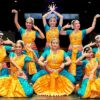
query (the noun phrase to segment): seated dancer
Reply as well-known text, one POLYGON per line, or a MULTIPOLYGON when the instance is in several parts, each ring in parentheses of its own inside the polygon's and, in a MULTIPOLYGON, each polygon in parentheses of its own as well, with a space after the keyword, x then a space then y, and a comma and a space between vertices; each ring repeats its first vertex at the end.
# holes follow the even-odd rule
MULTIPOLYGON (((81 65, 83 64, 85 69, 84 75, 81 86, 80 87, 77 91, 78 95, 82 97, 83 98, 96 98, 100 97, 100 89, 99 91, 100 85, 100 77, 99 79, 96 75, 96 73, 98 66, 98 59, 93 57, 93 55, 92 48, 88 46, 87 46, 85 47, 84 48, 84 52, 82 56, 76 60, 76 64, 81 65), (82 60, 85 56, 87 58, 83 60, 82 60)), ((77 86, 78 88, 78 85, 77 86)))
MULTIPOLYGON (((36 61, 34 62, 28 62, 24 65, 23 69, 29 80, 31 80, 32 75, 36 73, 37 72, 36 65, 35 63, 39 60, 38 59, 35 53, 32 49, 30 44, 26 44, 24 47, 23 51, 21 52, 24 54, 26 54, 25 50, 27 50, 27 55, 36 61)), ((15 43, 8 39, 3 42, 3 43, 7 45, 13 45, 14 48, 15 44, 15 43)), ((17 43, 18 43, 22 42, 23 44, 25 43, 21 40, 18 40, 17 43)))
POLYGON ((5 41, 2 39, 3 35, 3 34, 0 30, 0 76, 7 75, 9 74, 7 65, 5 61, 6 56, 7 58, 7 53, 5 52, 9 52, 14 49, 12 48, 14 47, 10 46, 5 45, 4 47, 5 41))
POLYGON ((100 16, 99 14, 98 14, 94 16, 93 22, 91 26, 92 27, 90 27, 86 29, 80 30, 80 24, 79 20, 73 20, 71 23, 71 25, 68 24, 63 27, 61 33, 63 35, 69 35, 70 43, 69 47, 68 54, 70 57, 72 61, 72 63, 69 67, 69 72, 75 76, 76 78, 76 80, 80 80, 82 76, 83 71, 82 73, 82 67, 78 66, 76 68, 75 60, 76 62, 76 59, 82 55, 82 51, 83 47, 82 45, 82 41, 86 35, 87 34, 89 34, 95 27, 97 18, 99 18, 100 16), (66 28, 70 28, 71 26, 73 30, 70 30, 62 31, 66 28))
POLYGON ((92 43, 92 46, 95 45, 97 46, 94 48, 93 47, 93 51, 94 53, 96 58, 97 56, 99 63, 99 65, 97 71, 97 78, 99 76, 100 78, 100 35, 97 35, 95 38, 95 43, 92 43))
MULTIPOLYGON (((26 25, 26 29, 22 28, 19 23, 18 20, 18 11, 14 9, 13 8, 12 13, 16 14, 15 15, 14 20, 14 22, 17 28, 21 35, 23 42, 24 40, 25 46, 27 44, 31 44, 31 46, 37 57, 39 57, 39 54, 36 46, 35 43, 36 38, 44 39, 45 37, 41 30, 36 26, 35 27, 34 20, 32 17, 28 17, 26 20, 25 25, 26 25), (31 29, 33 28, 36 30, 31 29)), ((38 64, 36 64, 37 66, 37 70, 40 70, 40 66, 39 68, 38 64)), ((28 53, 27 52, 29 51, 26 50, 27 55, 28 53)))
POLYGON ((44 14, 42 18, 43 18, 43 24, 45 29, 46 35, 46 46, 45 50, 49 48, 50 48, 50 42, 52 39, 53 38, 59 38, 59 34, 63 23, 63 16, 59 13, 56 11, 56 6, 53 4, 49 6, 49 9, 50 11, 44 14), (59 23, 57 27, 57 22, 59 16, 59 23), (48 20, 48 24, 47 22, 48 20))
POLYGON ((88 46, 96 46, 94 47, 93 48, 92 50, 95 55, 96 58, 98 58, 99 63, 97 71, 97 78, 99 76, 100 78, 100 35, 96 35, 98 36, 95 36, 95 42, 92 43, 92 41, 89 45, 88 43, 88 46))
POLYGON ((15 52, 11 52, 9 56, 10 58, 10 74, 6 76, 0 76, 0 96, 7 97, 28 97, 32 95, 33 93, 33 89, 29 83, 28 84, 27 77, 24 72, 23 69, 24 64, 27 62, 33 61, 33 59, 32 59, 26 55, 22 53, 22 50, 24 46, 23 42, 19 42, 15 44, 15 52))
POLYGON ((32 80, 33 84, 33 88, 35 92, 38 95, 42 95, 55 96, 70 95, 74 90, 74 86, 75 80, 74 76, 65 70, 64 71, 64 67, 69 65, 71 62, 70 58, 68 56, 65 51, 60 49, 59 47, 58 49, 59 45, 59 39, 57 38, 53 38, 51 41, 51 48, 43 52, 42 56, 39 58, 38 62, 42 68, 44 70, 41 70, 35 74, 33 75, 32 80))
MULTIPOLYGON (((29 47, 28 44, 23 47, 22 54, 25 54, 23 53, 24 51, 23 52, 24 49, 28 49, 27 52, 29 49, 30 54, 29 57, 35 61, 33 62, 26 62, 23 67, 23 70, 26 75, 28 79, 29 80, 30 80, 30 76, 34 74, 32 73, 36 73, 37 71, 36 67, 35 62, 38 62, 38 59, 34 52, 31 48, 29 44, 29 47), (30 68, 30 66, 31 66, 31 67, 30 68)), ((22 43, 24 44, 25 43, 21 40, 19 40, 15 43, 19 44, 22 43)), ((12 59, 15 57, 10 57, 12 59)), ((13 52, 11 52, 15 54, 14 55, 16 54, 13 52)))

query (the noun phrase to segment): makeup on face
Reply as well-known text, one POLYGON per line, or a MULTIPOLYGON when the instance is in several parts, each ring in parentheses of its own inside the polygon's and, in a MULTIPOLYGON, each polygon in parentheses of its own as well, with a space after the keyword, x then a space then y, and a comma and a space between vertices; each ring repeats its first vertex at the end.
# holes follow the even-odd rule
POLYGON ((33 24, 34 22, 34 18, 30 17, 29 16, 26 20, 26 22, 29 22, 33 24))
POLYGON ((53 17, 49 19, 49 24, 51 27, 55 27, 57 23, 57 21, 55 17, 53 17))
POLYGON ((90 54, 86 57, 91 58, 93 57, 93 53, 92 50, 88 50, 90 51, 86 52, 90 54))
POLYGON ((96 43, 97 47, 100 47, 100 39, 98 39, 97 41, 96 39, 96 43))
POLYGON ((18 42, 15 46, 15 51, 18 55, 19 54, 21 53, 23 48, 21 44, 19 43, 18 42))
POLYGON ((52 49, 56 49, 54 50, 58 49, 59 45, 59 40, 55 39, 51 41, 51 42, 52 49))
POLYGON ((73 21, 73 25, 72 23, 74 29, 79 29, 80 27, 80 22, 77 20, 73 21))
POLYGON ((28 22, 27 20, 26 24, 26 28, 29 29, 31 29, 33 24, 32 22, 28 22))
POLYGON ((96 41, 96 43, 100 43, 100 39, 99 41, 96 41))
POLYGON ((18 45, 20 46, 15 46, 16 49, 22 49, 22 46, 18 45))

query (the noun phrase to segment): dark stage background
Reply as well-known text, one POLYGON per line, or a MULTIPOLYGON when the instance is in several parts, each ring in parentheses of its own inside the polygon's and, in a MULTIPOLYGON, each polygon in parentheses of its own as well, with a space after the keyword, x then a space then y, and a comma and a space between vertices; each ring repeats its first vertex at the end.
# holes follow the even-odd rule
MULTIPOLYGON (((33 13, 41 13, 43 14, 47 12, 48 5, 52 2, 55 2, 58 8, 57 9, 58 12, 62 14, 63 13, 75 13, 79 14, 79 18, 81 25, 81 29, 87 28, 91 26, 93 18, 95 14, 100 13, 100 0, 1 0, 0 3, 0 30, 4 32, 5 33, 5 37, 4 38, 8 37, 9 38, 14 41, 21 39, 20 35, 17 30, 14 24, 13 17, 14 19, 14 15, 11 12, 12 9, 17 9, 19 12, 19 22, 21 26, 25 27, 25 22, 24 13, 32 12, 33 13)), ((86 35, 88 36, 84 39, 83 44, 84 45, 91 41, 91 40, 94 41, 94 37, 95 35, 100 33, 100 17, 97 21, 96 27, 92 34, 86 35)), ((61 46, 67 48, 69 44, 69 41, 68 36, 60 36, 61 46)), ((41 19, 37 19, 36 18, 35 23, 44 33, 45 35, 43 24, 41 19)), ((44 40, 36 39, 36 43, 38 47, 39 48, 43 48, 45 45, 45 38, 44 40)), ((64 25, 69 22, 70 24, 71 20, 64 20, 63 26, 64 25)))

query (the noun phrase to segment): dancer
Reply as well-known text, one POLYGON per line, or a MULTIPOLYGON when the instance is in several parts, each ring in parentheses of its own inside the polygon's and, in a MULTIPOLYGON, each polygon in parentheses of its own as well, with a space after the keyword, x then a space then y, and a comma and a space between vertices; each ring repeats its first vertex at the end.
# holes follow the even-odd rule
POLYGON ((70 95, 74 90, 74 86, 75 80, 74 76, 70 74, 70 73, 65 70, 64 71, 64 67, 69 65, 71 62, 70 58, 67 55, 65 51, 60 49, 59 47, 58 49, 59 45, 59 39, 57 38, 53 38, 51 41, 51 48, 43 52, 42 56, 38 59, 40 60, 38 61, 41 66, 43 70, 41 70, 35 74, 32 78, 32 82, 34 83, 33 86, 35 93, 39 95, 57 96, 66 95, 70 95))
POLYGON ((31 84, 30 86, 27 80, 27 77, 24 72, 23 69, 23 67, 26 61, 27 62, 33 61, 32 59, 24 54, 22 54, 22 50, 24 45, 23 44, 21 41, 20 43, 16 43, 15 46, 15 52, 11 52, 9 56, 10 58, 10 74, 7 76, 0 76, 0 96, 9 97, 27 97, 32 95, 33 94, 33 90, 31 86, 31 84))
POLYGON ((99 63, 97 71, 97 77, 100 77, 100 35, 98 35, 95 37, 95 41, 96 42, 92 43, 92 46, 96 45, 97 46, 93 48, 93 52, 94 52, 96 58, 97 56, 99 63))
POLYGON ((49 9, 50 11, 44 14, 42 18, 43 18, 43 24, 45 29, 46 35, 46 47, 47 49, 50 48, 50 42, 52 39, 53 38, 59 38, 59 34, 63 23, 63 16, 59 13, 56 11, 56 6, 57 5, 53 4, 49 6, 49 9), (57 27, 57 22, 59 16, 59 23, 57 27), (48 22, 47 24, 47 20, 48 18, 48 22))
POLYGON ((32 74, 33 76, 36 72, 37 73, 36 63, 38 63, 38 58, 35 53, 32 49, 30 44, 26 44, 28 45, 25 45, 25 50, 27 51, 27 55, 36 61, 34 62, 27 62, 25 66, 24 65, 24 70, 27 75, 29 80, 31 80, 32 74))
POLYGON ((99 79, 96 75, 96 73, 98 66, 98 59, 93 57, 93 55, 92 48, 88 46, 87 45, 84 49, 84 53, 81 57, 76 60, 76 63, 80 65, 82 65, 83 64, 85 68, 85 72, 81 86, 78 90, 78 95, 82 97, 83 98, 96 98, 100 97, 99 94, 100 96, 100 90, 99 92, 100 83, 99 85, 100 81, 100 77, 99 79), (87 58, 85 60, 81 60, 85 57, 87 58))
POLYGON ((9 52, 13 50, 14 48, 12 46, 8 46, 6 45, 5 47, 4 43, 6 42, 2 39, 3 35, 2 31, 1 33, 0 31, 0 76, 7 75, 9 74, 7 65, 5 61, 5 60, 7 56, 7 52, 9 52))
POLYGON ((76 59, 82 55, 82 51, 83 45, 82 47, 82 42, 83 38, 87 35, 86 34, 92 33, 91 32, 95 27, 97 19, 98 17, 99 19, 100 15, 98 14, 96 15, 95 15, 92 23, 91 27, 90 27, 86 29, 80 30, 80 24, 79 20, 73 20, 71 23, 71 25, 68 24, 63 27, 61 33, 63 35, 69 35, 70 40, 70 44, 68 52, 68 55, 71 57, 72 63, 69 67, 69 72, 73 74, 76 78, 76 80, 80 80, 80 79, 82 76, 82 67, 78 66, 77 67, 76 69, 76 64, 75 63, 76 59), (72 25, 73 30, 69 30, 63 31, 66 27, 67 28, 71 27, 72 25))
MULTIPOLYGON (((24 40, 25 46, 27 44, 31 44, 31 46, 35 53, 38 58, 39 56, 39 54, 37 48, 35 44, 35 41, 36 37, 41 38, 39 39, 44 39, 45 37, 41 30, 36 26, 35 27, 34 20, 32 17, 28 17, 26 20, 25 25, 26 25, 26 29, 22 28, 19 23, 18 20, 18 11, 14 9, 13 8, 12 13, 16 14, 15 15, 14 20, 14 22, 17 28, 21 35, 23 42, 24 40), (33 28, 37 31, 35 31, 31 28, 33 28)), ((37 66, 37 70, 40 70, 40 66, 39 68, 38 64, 36 64, 37 66)), ((27 49, 26 52, 27 54, 27 49)))

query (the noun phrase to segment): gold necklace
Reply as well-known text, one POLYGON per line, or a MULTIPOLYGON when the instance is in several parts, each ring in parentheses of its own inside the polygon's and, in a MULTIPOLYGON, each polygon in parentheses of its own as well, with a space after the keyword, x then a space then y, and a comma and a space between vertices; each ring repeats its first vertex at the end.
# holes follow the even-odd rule
POLYGON ((76 40, 78 39, 77 35, 78 31, 77 32, 73 31, 75 41, 76 40))
POLYGON ((55 64, 56 64, 57 52, 53 52, 53 50, 51 54, 52 54, 52 63, 55 64))

